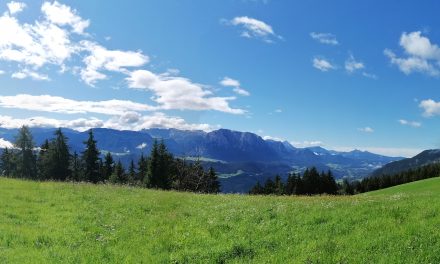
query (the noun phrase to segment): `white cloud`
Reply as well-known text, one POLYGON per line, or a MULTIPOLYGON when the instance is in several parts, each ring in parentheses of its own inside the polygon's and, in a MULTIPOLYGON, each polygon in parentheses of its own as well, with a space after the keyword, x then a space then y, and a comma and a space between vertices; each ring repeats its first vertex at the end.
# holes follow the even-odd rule
POLYGON ((12 16, 13 15, 22 11, 26 6, 26 4, 21 2, 12 1, 8 3, 7 2, 7 6, 9 10, 9 12, 12 16))
POLYGON ((4 72, 6 71, 0 70, 0 75, 2 75, 6 73, 4 72))
POLYGON ((318 146, 322 146, 325 144, 322 141, 314 140, 310 141, 294 141, 290 142, 294 147, 301 148, 311 147, 318 146))
POLYGON ((427 117, 436 116, 436 115, 440 115, 440 102, 437 102, 431 99, 426 99, 428 100, 422 100, 419 105, 419 107, 423 109, 424 111, 423 115, 427 117))
POLYGON ((40 111, 56 113, 75 114, 95 113, 109 115, 120 115, 126 112, 133 111, 151 111, 156 108, 147 105, 126 100, 121 100, 91 101, 78 101, 56 96, 44 95, 35 96, 26 94, 19 94, 12 96, 0 96, 0 107, 7 108, 24 109, 34 111, 40 111))
POLYGON ((265 136, 261 137, 265 140, 277 141, 281 142, 285 141, 282 139, 277 137, 267 136, 265 136))
POLYGON ((331 70, 336 69, 336 67, 330 63, 330 62, 325 59, 321 59, 316 57, 313 60, 313 67, 314 67, 319 70, 325 72, 331 70))
POLYGON ((276 34, 271 26, 263 21, 252 18, 245 16, 236 17, 226 23, 236 26, 240 26, 244 29, 241 33, 241 37, 262 39, 264 41, 269 43, 273 42, 275 38, 282 39, 282 37, 276 34))
POLYGON ((182 110, 213 110, 235 114, 243 114, 247 112, 241 109, 231 108, 228 101, 236 99, 233 97, 218 97, 212 96, 212 92, 207 90, 200 84, 194 83, 189 79, 181 77, 158 75, 146 70, 137 70, 130 73, 130 76, 126 79, 130 88, 150 90, 154 93, 154 97, 152 99, 159 104, 159 108, 167 110, 175 109, 182 110))
POLYGON ((421 127, 421 123, 419 122, 413 121, 409 121, 404 119, 401 119, 397 121, 402 125, 404 125, 414 127, 416 128, 421 127))
POLYGON ((1 149, 8 148, 13 148, 13 144, 10 142, 2 138, 0 138, 0 147, 1 149))
POLYGON ((34 80, 41 81, 49 81, 50 79, 47 75, 36 72, 26 69, 23 70, 18 72, 13 73, 11 76, 12 78, 19 79, 23 79, 30 78, 34 80))
POLYGON ((147 143, 143 142, 143 143, 139 145, 135 148, 140 149, 141 149, 141 150, 147 147, 148 146, 147 143))
POLYGON ((415 72, 419 72, 434 76, 440 75, 440 72, 438 66, 440 62, 440 48, 436 44, 432 44, 430 40, 426 37, 422 36, 420 30, 415 32, 407 33, 406 32, 402 33, 399 44, 403 49, 406 56, 404 57, 399 57, 392 51, 388 49, 384 50, 384 54, 389 58, 391 63, 397 65, 400 70, 406 74, 409 74, 415 72))
POLYGON ((368 127, 358 128, 358 132, 359 131, 367 133, 373 133, 374 131, 374 129, 370 128, 372 127, 366 126, 368 127))
POLYGON ((128 73, 127 67, 139 67, 149 62, 149 57, 143 54, 139 51, 135 52, 131 51, 109 50, 93 42, 87 41, 81 41, 82 47, 90 52, 90 55, 86 56, 83 60, 86 65, 85 69, 81 70, 81 77, 83 81, 92 86, 99 80, 105 79, 107 77, 100 70, 128 73))
POLYGON ((73 32, 79 34, 83 34, 85 29, 89 26, 90 23, 89 20, 85 20, 80 17, 75 9, 72 9, 68 6, 61 4, 55 1, 51 3, 50 2, 46 2, 42 5, 41 10, 46 17, 48 21, 56 25, 63 26, 69 25, 68 26, 72 27, 73 32))
POLYGON ((310 35, 313 39, 318 41, 321 43, 331 45, 337 45, 339 44, 336 38, 336 36, 330 33, 323 33, 311 32, 310 35))
POLYGON ((282 109, 276 109, 275 112, 278 113, 282 113, 283 112, 282 109))
POLYGON ((163 113, 156 112, 150 115, 141 116, 139 114, 137 118, 131 118, 127 119, 126 116, 116 116, 112 117, 106 121, 95 118, 90 118, 86 119, 82 118, 71 120, 62 120, 38 116, 25 119, 20 119, 9 116, 4 116, 0 115, 0 127, 9 128, 18 128, 24 125, 31 127, 60 127, 69 128, 81 131, 99 127, 106 128, 110 128, 120 130, 130 130, 137 131, 150 128, 173 128, 185 130, 199 130, 210 131, 217 128, 208 124, 190 124, 180 117, 167 116, 163 113))
POLYGON ((228 87, 233 87, 233 90, 236 94, 244 96, 250 96, 250 93, 246 90, 240 87, 241 86, 239 81, 228 77, 224 77, 220 83, 222 85, 228 87))
POLYGON ((362 75, 365 77, 376 80, 378 79, 377 75, 365 72, 362 72, 362 75))
POLYGON ((358 61, 356 61, 353 55, 350 55, 348 59, 345 62, 345 70, 349 73, 353 73, 358 70, 361 70, 365 68, 365 66, 362 62, 358 61))

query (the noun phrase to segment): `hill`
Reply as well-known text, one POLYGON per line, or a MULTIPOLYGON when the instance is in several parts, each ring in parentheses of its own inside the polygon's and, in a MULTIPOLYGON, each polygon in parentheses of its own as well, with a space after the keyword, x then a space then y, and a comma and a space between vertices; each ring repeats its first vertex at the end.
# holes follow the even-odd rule
POLYGON ((411 158, 402 159, 397 161, 391 162, 376 170, 372 174, 372 176, 380 176, 386 174, 391 175, 412 169, 421 167, 429 164, 436 163, 440 162, 440 149, 434 149, 430 150, 426 150, 411 158))
MULTIPOLYGON (((132 159, 138 160, 142 152, 149 153, 154 139, 163 139, 168 148, 175 156, 184 157, 188 160, 193 160, 200 157, 206 167, 211 166, 220 174, 223 192, 246 192, 258 181, 263 182, 269 177, 279 174, 285 179, 290 171, 301 172, 308 167, 314 166, 321 170, 331 170, 337 178, 347 177, 356 178, 361 178, 368 175, 376 169, 390 162, 401 159, 397 157, 388 157, 367 152, 356 150, 349 152, 340 152, 328 150, 321 147, 301 148, 296 148, 288 142, 265 140, 256 134, 222 129, 209 132, 199 131, 189 131, 173 129, 150 129, 139 131, 123 131, 110 129, 96 128, 94 134, 102 153, 110 152, 127 166, 132 159)), ((88 137, 87 132, 80 132, 68 129, 62 129, 68 138, 71 150, 80 153, 83 149, 83 143, 88 137)), ((41 145, 45 139, 53 137, 54 128, 31 128, 37 146, 41 145)), ((10 141, 14 140, 17 130, 0 128, 0 138, 10 141)))
POLYGON ((237 263, 242 262, 269 263, 440 263, 440 234, 438 230, 440 205, 440 177, 356 196, 338 197, 276 197, 229 195, 200 195, 188 193, 167 192, 115 186, 46 182, 42 183, 0 178, 0 263, 141 263, 237 263))

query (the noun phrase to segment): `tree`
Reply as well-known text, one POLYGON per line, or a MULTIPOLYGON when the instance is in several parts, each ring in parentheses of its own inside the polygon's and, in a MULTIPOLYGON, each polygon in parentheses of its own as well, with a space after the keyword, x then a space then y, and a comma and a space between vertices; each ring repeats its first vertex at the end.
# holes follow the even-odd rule
POLYGON ((264 190, 263 185, 262 187, 259 181, 257 181, 257 182, 252 188, 249 193, 249 194, 253 194, 255 195, 260 194, 264 194, 264 190))
POLYGON ((1 156, 0 157, 0 174, 8 177, 12 176, 13 170, 13 153, 7 148, 5 148, 1 156))
POLYGON ((128 173, 128 183, 131 184, 135 184, 136 182, 136 170, 135 165, 133 160, 131 160, 128 173))
POLYGON ((167 189, 171 187, 170 175, 171 171, 171 167, 173 159, 172 155, 168 152, 166 147, 163 141, 159 144, 156 139, 153 145, 149 159, 148 165, 147 180, 147 186, 152 188, 167 189))
POLYGON ((69 148, 67 144, 67 138, 62 132, 60 128, 54 132, 55 138, 51 141, 49 145, 49 149, 47 153, 48 160, 48 164, 49 168, 48 169, 49 177, 52 178, 63 181, 70 177, 70 169, 69 165, 70 161, 70 157, 69 148))
POLYGON ((81 161, 76 151, 75 151, 71 158, 70 166, 71 174, 71 179, 75 181, 81 181, 83 178, 82 170, 81 161))
POLYGON ((33 138, 31 132, 27 126, 22 126, 20 129, 15 141, 14 145, 18 150, 17 157, 17 176, 20 178, 36 179, 37 173, 36 162, 36 158, 33 152, 34 146, 33 138))
POLYGON ((48 155, 49 149, 50 143, 49 145, 49 140, 46 139, 42 145, 41 145, 39 153, 37 160, 37 174, 39 179, 42 180, 46 180, 50 178, 49 167, 49 159, 48 155))
POLYGON ((107 153, 104 158, 104 162, 102 170, 102 175, 101 179, 104 181, 108 181, 114 170, 114 161, 112 156, 110 152, 107 152, 107 153))
POLYGON ((90 128, 89 132, 89 136, 88 140, 84 142, 85 146, 86 146, 85 150, 82 154, 82 158, 84 163, 84 177, 86 181, 90 181, 91 182, 96 183, 100 180, 99 161, 99 155, 100 153, 98 149, 96 143, 98 142, 94 139, 93 132, 90 128))
POLYGON ((127 182, 125 171, 122 164, 120 160, 119 160, 115 166, 113 174, 110 177, 110 182, 114 183, 118 183, 122 184, 127 182))
POLYGON ((275 186, 274 193, 278 195, 282 195, 284 192, 284 185, 282 181, 280 176, 278 175, 276 175, 275 180, 275 186))
POLYGON ((147 172, 148 170, 148 160, 145 158, 143 153, 142 153, 140 158, 138 161, 138 175, 137 177, 140 182, 141 183, 145 184, 147 172))
POLYGON ((207 193, 219 193, 220 191, 220 183, 218 179, 217 175, 213 167, 210 167, 209 171, 206 173, 205 174, 205 179, 206 183, 205 184, 205 188, 204 192, 207 193))

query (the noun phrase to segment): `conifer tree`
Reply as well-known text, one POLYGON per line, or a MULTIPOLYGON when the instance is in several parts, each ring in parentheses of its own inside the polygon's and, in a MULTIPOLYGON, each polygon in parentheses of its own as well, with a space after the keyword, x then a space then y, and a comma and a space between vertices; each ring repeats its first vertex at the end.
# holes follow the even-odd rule
POLYGON ((84 142, 84 143, 86 147, 83 153, 82 152, 82 157, 84 164, 84 177, 86 181, 90 181, 91 182, 96 183, 100 180, 99 161, 99 156, 100 152, 97 148, 97 143, 95 139, 94 140, 93 132, 91 129, 89 132, 89 136, 88 140, 84 142))
POLYGON ((114 171, 110 177, 110 182, 122 184, 127 182, 125 171, 122 164, 120 160, 116 163, 114 170, 114 171))
POLYGON ((207 173, 205 173, 206 180, 205 190, 202 192, 209 193, 216 193, 220 192, 220 183, 217 176, 215 171, 213 167, 210 167, 210 168, 207 173))
POLYGON ((138 161, 138 175, 137 177, 140 183, 145 184, 147 172, 148 170, 148 162, 146 158, 145 158, 143 153, 142 153, 140 158, 138 161))
POLYGON ((136 182, 136 170, 135 165, 133 159, 132 159, 130 163, 129 169, 128 172, 128 183, 131 184, 135 184, 136 182))
POLYGON ((41 146, 37 160, 37 174, 39 179, 41 180, 45 180, 49 179, 50 175, 49 170, 49 159, 48 155, 49 149, 50 144, 48 139, 47 138, 41 146))
POLYGON ((37 173, 36 158, 33 152, 34 146, 33 138, 31 132, 27 126, 22 126, 20 129, 15 141, 14 146, 19 150, 16 157, 17 167, 16 171, 17 177, 21 178, 36 179, 37 173))
POLYGON ((75 151, 71 158, 70 168, 71 172, 71 179, 74 181, 79 181, 83 180, 82 170, 81 161, 76 151, 75 151))
POLYGON ((48 161, 48 169, 49 177, 55 179, 63 181, 70 177, 70 157, 69 148, 67 144, 67 138, 62 132, 60 128, 54 132, 55 138, 49 143, 49 149, 47 153, 48 161))
POLYGON ((9 177, 11 177, 13 172, 13 153, 7 148, 5 148, 0 158, 0 174, 9 177))
POLYGON ((104 158, 104 162, 102 170, 102 180, 104 181, 108 181, 114 170, 114 161, 112 156, 110 152, 107 152, 107 153, 104 158))

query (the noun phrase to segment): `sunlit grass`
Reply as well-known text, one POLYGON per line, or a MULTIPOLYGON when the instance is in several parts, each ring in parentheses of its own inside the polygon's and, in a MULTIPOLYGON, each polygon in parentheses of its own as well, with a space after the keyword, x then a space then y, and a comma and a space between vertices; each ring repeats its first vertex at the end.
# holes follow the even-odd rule
POLYGON ((235 195, 200 195, 185 193, 157 191, 135 188, 101 185, 23 181, 0 178, 0 263, 188 263, 232 263, 241 262, 276 263, 440 263, 440 179, 436 178, 351 197, 274 197, 235 195))

